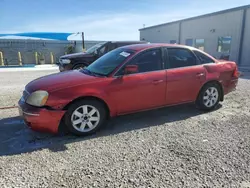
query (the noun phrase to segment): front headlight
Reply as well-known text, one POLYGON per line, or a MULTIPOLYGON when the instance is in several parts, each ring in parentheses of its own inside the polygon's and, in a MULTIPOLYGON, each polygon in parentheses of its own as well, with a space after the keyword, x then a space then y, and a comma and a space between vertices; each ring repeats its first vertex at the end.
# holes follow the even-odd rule
POLYGON ((31 105, 34 106, 41 107, 45 105, 47 101, 49 95, 47 91, 45 91, 39 90, 34 92, 27 98, 26 103, 31 105))
POLYGON ((62 64, 68 64, 72 61, 70 59, 61 59, 62 64))

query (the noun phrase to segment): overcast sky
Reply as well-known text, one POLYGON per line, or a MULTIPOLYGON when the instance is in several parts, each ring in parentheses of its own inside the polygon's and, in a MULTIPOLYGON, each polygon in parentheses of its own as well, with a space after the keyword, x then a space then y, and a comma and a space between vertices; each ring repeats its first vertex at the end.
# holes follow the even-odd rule
MULTIPOLYGON (((164 0, 73 0, 69 1, 63 0, 1 0, 0 21, 0 33, 33 32, 80 32, 85 31, 85 40, 139 40, 139 33, 138 29, 142 28, 144 24, 150 26, 163 23, 199 15, 244 5, 250 4, 250 0, 164 0)), ((80 39, 80 35, 74 37, 69 39, 80 39)))

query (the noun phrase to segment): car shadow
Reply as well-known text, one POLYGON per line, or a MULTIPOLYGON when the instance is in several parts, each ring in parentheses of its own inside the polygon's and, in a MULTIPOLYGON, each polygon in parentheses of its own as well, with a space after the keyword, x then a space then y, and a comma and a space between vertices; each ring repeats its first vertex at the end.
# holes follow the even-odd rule
MULTIPOLYGON (((187 105, 181 105, 172 107, 168 107, 154 110, 127 115, 122 116, 111 119, 101 130, 91 136, 79 137, 69 134, 54 135, 43 133, 35 132, 31 130, 24 124, 23 120, 18 117, 6 118, 0 120, 0 140, 1 144, 0 151, 0 156, 15 155, 44 149, 48 149, 53 152, 58 152, 67 150, 67 143, 80 142, 99 137, 103 137, 140 129, 147 129, 147 128, 164 124, 166 127, 169 123, 184 120, 190 118, 205 113, 195 108, 194 104, 189 104, 187 105)), ((216 110, 222 106, 219 104, 216 110)))

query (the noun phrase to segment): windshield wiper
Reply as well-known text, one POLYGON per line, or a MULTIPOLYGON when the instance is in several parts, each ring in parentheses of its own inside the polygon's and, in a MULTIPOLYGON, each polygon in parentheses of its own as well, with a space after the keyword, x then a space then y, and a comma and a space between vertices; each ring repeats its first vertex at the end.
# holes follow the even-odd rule
POLYGON ((83 69, 80 71, 86 74, 91 75, 91 72, 90 71, 86 69, 83 69))
POLYGON ((106 77, 106 75, 100 73, 96 73, 91 71, 87 69, 83 69, 82 71, 87 74, 90 75, 95 76, 99 76, 106 77))
POLYGON ((104 74, 93 72, 89 71, 94 75, 104 77, 108 77, 104 74))

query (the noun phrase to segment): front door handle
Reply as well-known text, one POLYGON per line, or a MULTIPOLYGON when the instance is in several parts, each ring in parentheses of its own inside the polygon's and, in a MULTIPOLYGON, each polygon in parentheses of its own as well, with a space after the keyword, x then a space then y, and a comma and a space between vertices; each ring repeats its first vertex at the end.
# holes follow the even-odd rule
POLYGON ((158 84, 163 82, 163 80, 155 80, 154 79, 153 84, 158 84))

